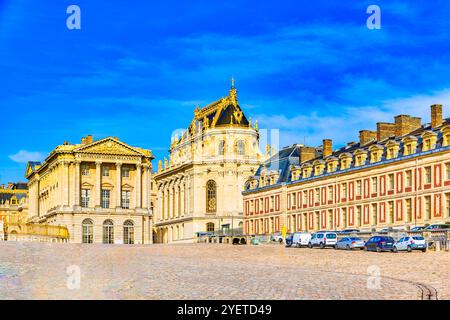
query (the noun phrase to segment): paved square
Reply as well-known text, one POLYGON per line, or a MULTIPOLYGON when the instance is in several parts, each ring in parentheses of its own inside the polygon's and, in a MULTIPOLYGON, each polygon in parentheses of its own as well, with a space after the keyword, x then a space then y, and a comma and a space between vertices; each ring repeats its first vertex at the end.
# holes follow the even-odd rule
POLYGON ((0 299, 7 299, 417 299, 420 288, 437 289, 438 299, 450 299, 450 254, 446 252, 383 253, 339 251, 332 249, 307 249, 285 248, 279 245, 241 246, 206 244, 136 246, 118 246, 34 243, 0 243, 0 299), (80 271, 80 288, 76 289, 76 272, 78 266, 80 271))

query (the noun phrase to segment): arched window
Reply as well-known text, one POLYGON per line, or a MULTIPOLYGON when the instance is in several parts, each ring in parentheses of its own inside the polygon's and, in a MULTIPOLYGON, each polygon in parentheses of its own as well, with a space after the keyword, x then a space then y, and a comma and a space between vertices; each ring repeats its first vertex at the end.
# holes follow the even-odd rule
POLYGON ((129 220, 128 220, 124 222, 123 230, 123 234, 124 244, 134 244, 134 225, 133 221, 129 220))
POLYGON ((90 219, 84 219, 82 223, 82 243, 89 244, 93 243, 93 221, 90 219))
POLYGON ((218 153, 220 155, 225 155, 225 142, 226 141, 222 140, 220 142, 219 140, 218 153))
POLYGON ((113 221, 108 219, 109 220, 105 220, 103 224, 103 243, 106 244, 113 244, 114 242, 114 225, 113 221))
POLYGON ((206 190, 206 204, 207 212, 211 213, 216 212, 217 208, 217 191, 216 182, 212 180, 207 181, 206 190))
POLYGON ((214 232, 215 230, 214 223, 210 222, 206 224, 206 231, 209 232, 214 232))
POLYGON ((240 140, 238 142, 237 140, 236 147, 236 154, 239 155, 245 155, 245 145, 244 141, 240 140))

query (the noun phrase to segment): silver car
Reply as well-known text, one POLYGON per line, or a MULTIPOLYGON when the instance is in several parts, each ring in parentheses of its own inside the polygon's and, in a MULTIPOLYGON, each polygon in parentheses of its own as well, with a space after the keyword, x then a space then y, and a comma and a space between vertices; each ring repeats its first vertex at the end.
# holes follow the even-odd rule
POLYGON ((346 250, 360 249, 360 250, 364 249, 365 242, 360 238, 356 237, 344 237, 337 242, 335 246, 336 249, 348 249, 346 250))

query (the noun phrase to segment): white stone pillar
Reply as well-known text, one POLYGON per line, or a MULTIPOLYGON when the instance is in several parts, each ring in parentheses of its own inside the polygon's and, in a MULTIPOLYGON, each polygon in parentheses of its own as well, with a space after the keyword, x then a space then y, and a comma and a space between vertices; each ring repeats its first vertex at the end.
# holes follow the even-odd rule
POLYGON ((183 184, 181 186, 181 208, 180 208, 181 210, 180 215, 183 216, 185 215, 185 204, 186 206, 185 199, 185 182, 183 182, 183 184))
POLYGON ((122 163, 118 162, 116 164, 116 184, 115 188, 116 192, 115 198, 116 202, 116 207, 117 209, 121 209, 122 205, 122 198, 121 200, 122 194, 122 170, 121 172, 122 167, 122 163))
POLYGON ((142 200, 142 206, 145 210, 150 208, 151 196, 150 184, 149 175, 149 168, 150 166, 146 164, 147 165, 143 165, 143 176, 142 191, 143 195, 142 200))
POLYGON ((96 161, 96 171, 95 190, 95 207, 101 207, 101 181, 102 171, 101 173, 102 162, 100 161, 96 161))
POLYGON ((74 186, 73 185, 74 193, 74 204, 75 208, 79 208, 80 206, 80 169, 81 163, 80 161, 76 161, 75 164, 75 169, 74 186))
POLYGON ((142 208, 142 166, 141 164, 137 164, 136 167, 136 208, 142 208))
POLYGON ((62 185, 61 186, 62 196, 61 201, 62 199, 62 205, 66 208, 69 204, 69 178, 68 176, 69 172, 68 167, 68 163, 64 161, 61 168, 62 170, 62 182, 61 180, 62 185))
POLYGON ((174 207, 173 210, 173 218, 177 218, 179 214, 178 209, 178 194, 179 190, 178 188, 179 184, 178 183, 174 186, 173 190, 173 194, 174 198, 173 197, 173 202, 172 202, 174 207))

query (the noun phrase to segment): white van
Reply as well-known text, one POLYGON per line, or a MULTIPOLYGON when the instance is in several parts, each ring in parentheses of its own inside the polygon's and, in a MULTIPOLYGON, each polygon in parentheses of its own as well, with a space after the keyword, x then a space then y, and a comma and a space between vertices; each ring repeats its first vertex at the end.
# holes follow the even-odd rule
POLYGON ((308 246, 309 248, 313 248, 315 246, 319 246, 320 248, 331 247, 335 247, 335 246, 337 242, 337 234, 334 232, 318 232, 314 234, 313 234, 310 241, 309 240, 308 246))
POLYGON ((312 236, 311 233, 303 232, 294 232, 292 236, 292 246, 298 248, 302 246, 308 246, 312 236))

